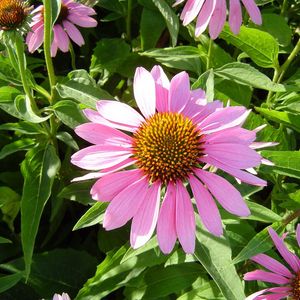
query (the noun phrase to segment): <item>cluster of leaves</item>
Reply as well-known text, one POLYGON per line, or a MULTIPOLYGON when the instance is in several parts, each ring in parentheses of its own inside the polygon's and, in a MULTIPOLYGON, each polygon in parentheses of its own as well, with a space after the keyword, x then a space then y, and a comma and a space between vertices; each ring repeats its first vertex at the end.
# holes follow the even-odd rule
POLYGON ((293 230, 300 209, 300 159, 299 144, 300 122, 300 58, 296 56, 299 29, 300 7, 298 1, 259 1, 264 21, 260 28, 250 23, 242 27, 239 35, 234 35, 226 25, 219 38, 212 42, 206 33, 195 39, 193 25, 184 28, 177 17, 181 8, 172 8, 173 0, 98 0, 100 1, 81 1, 93 5, 97 12, 98 28, 84 30, 86 45, 75 49, 75 67, 68 54, 59 53, 54 60, 57 82, 54 88, 56 102, 48 105, 49 82, 42 50, 34 55, 27 55, 26 71, 30 86, 34 92, 39 114, 31 106, 24 92, 18 68, 8 55, 4 45, 0 54, 0 225, 0 299, 50 299, 55 292, 68 292, 72 298, 79 300, 114 299, 220 299, 243 300, 245 295, 258 290, 257 284, 247 284, 245 292, 241 278, 244 273, 253 267, 248 258, 264 251, 276 257, 266 229, 270 225, 280 233, 287 230, 293 233, 286 240, 294 249, 293 230), (261 166, 257 172, 270 183, 265 189, 235 183, 232 178, 228 178, 242 194, 252 212, 248 218, 237 218, 220 209, 226 233, 218 239, 197 224, 197 244, 195 255, 185 255, 178 246, 169 256, 161 254, 154 236, 143 248, 132 250, 128 244, 129 226, 108 233, 100 226, 107 203, 95 203, 88 193, 93 182, 70 183, 72 179, 85 173, 70 164, 70 155, 84 143, 74 135, 73 128, 86 121, 80 109, 95 108, 96 100, 117 98, 133 106, 132 79, 136 66, 142 66, 149 69, 155 64, 161 64, 171 76, 182 70, 188 71, 194 88, 206 89, 208 100, 219 99, 227 103, 229 98, 232 105, 243 105, 253 110, 244 127, 252 129, 264 124, 265 128, 258 135, 258 141, 279 142, 278 146, 262 151, 262 155, 273 162, 275 166, 261 166))

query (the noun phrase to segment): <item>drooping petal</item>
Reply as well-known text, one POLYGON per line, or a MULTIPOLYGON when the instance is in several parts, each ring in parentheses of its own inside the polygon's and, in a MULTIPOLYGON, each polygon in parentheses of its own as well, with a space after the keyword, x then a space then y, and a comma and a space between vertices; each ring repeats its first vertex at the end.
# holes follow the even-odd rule
POLYGON ((160 248, 164 254, 170 253, 174 247, 176 240, 177 235, 176 234, 176 223, 175 219, 176 203, 176 190, 175 186, 170 182, 167 187, 166 193, 163 201, 161 207, 158 218, 157 227, 157 237, 160 248))
POLYGON ((176 230, 178 238, 183 248, 186 253, 194 253, 195 247, 195 221, 194 212, 190 197, 187 191, 183 185, 179 180, 176 184, 176 230))
POLYGON ((169 99, 170 111, 173 112, 181 112, 184 108, 190 99, 190 86, 189 77, 187 73, 185 72, 181 72, 173 77, 170 83, 169 99))
POLYGON ((131 246, 135 249, 145 244, 149 240, 153 233, 156 225, 158 216, 160 200, 160 190, 161 186, 159 182, 156 182, 149 188, 146 196, 137 213, 133 216, 130 239, 131 246))
MULTIPOLYGON (((200 11, 205 1, 206 0, 188 0, 184 7, 184 8, 181 14, 180 19, 183 20, 183 25, 185 26, 192 22, 196 17, 200 11)), ((177 2, 176 4, 178 4, 177 2)))
POLYGON ((128 158, 132 155, 131 151, 125 148, 116 146, 109 146, 98 145, 94 146, 90 146, 83 149, 79 151, 72 155, 71 160, 72 163, 77 166, 89 170, 97 170, 111 167, 123 161, 128 158))
POLYGON ((77 14, 71 13, 67 16, 67 20, 68 20, 74 24, 79 26, 82 27, 89 28, 98 26, 97 25, 97 21, 94 19, 88 16, 81 16, 77 14))
POLYGON ((298 272, 300 269, 299 259, 292 253, 288 250, 284 243, 282 237, 281 239, 271 226, 268 230, 271 237, 274 243, 274 244, 281 255, 285 260, 291 267, 295 272, 298 272))
POLYGON ((198 211, 202 222, 207 229, 209 231, 213 234, 217 236, 222 235, 223 231, 221 219, 218 208, 209 192, 205 188, 200 181, 195 178, 194 176, 190 176, 189 180, 192 190, 193 194, 195 198, 198 211))
POLYGON ((195 36, 197 37, 201 35, 206 29, 210 21, 216 5, 216 0, 212 0, 208 1, 205 1, 202 8, 201 9, 200 13, 198 14, 195 31, 195 36))
POLYGON ((269 288, 261 290, 252 294, 248 296, 245 300, 277 300, 282 299, 288 296, 290 288, 288 287, 276 287, 274 288, 269 288), (268 292, 276 292, 277 294, 267 294, 263 296, 261 296, 263 298, 260 298, 260 295, 261 295, 268 292), (272 297, 275 295, 277 298, 272 297), (278 294, 279 292, 281 294, 278 294))
POLYGON ((69 40, 68 36, 64 30, 63 29, 61 25, 54 25, 53 29, 54 33, 54 38, 59 49, 63 52, 68 52, 69 50, 69 40))
POLYGON ((76 26, 75 26, 70 22, 66 20, 64 20, 63 23, 64 29, 65 29, 67 33, 71 40, 72 39, 78 46, 82 46, 85 43, 83 38, 80 32, 77 28, 76 26))
POLYGON ((244 275, 244 280, 250 281, 248 280, 254 280, 268 282, 278 284, 288 284, 290 280, 278 274, 261 270, 256 270, 254 271, 249 272, 245 274, 244 275))
POLYGON ((147 118, 154 115, 156 106, 156 91, 154 79, 150 72, 142 67, 137 67, 134 77, 134 81, 133 85, 134 95, 136 102, 139 108, 143 115, 147 118))
POLYGON ((229 9, 229 24, 231 29, 233 33, 238 34, 240 30, 240 28, 242 24, 242 11, 241 7, 240 0, 230 0, 229 9))
POLYGON ((230 183, 221 177, 213 173, 198 169, 195 172, 198 177, 205 183, 209 190, 219 202, 223 207, 225 209, 231 213, 240 216, 248 216, 250 213, 250 211, 243 199, 239 191, 233 187, 230 183))
POLYGON ((37 28, 36 28, 34 32, 29 32, 26 39, 26 42, 28 46, 28 50, 31 54, 32 53, 38 49, 42 44, 43 43, 44 27, 43 23, 37 28))
POLYGON ((102 101, 97 102, 97 109, 99 113, 101 116, 109 121, 120 124, 121 125, 127 126, 134 127, 138 128, 140 125, 144 120, 144 119, 138 112, 128 105, 117 101, 102 100, 102 101))
POLYGON ((107 230, 111 230, 120 227, 124 225, 135 215, 143 201, 147 201, 146 197, 148 188, 148 181, 145 177, 130 185, 119 193, 117 195, 110 203, 105 213, 103 223, 103 227, 107 230))
POLYGON ((98 180, 96 182, 92 187, 90 192, 94 200, 101 201, 110 201, 120 192, 131 184, 139 180, 143 176, 140 170, 135 169, 133 170, 128 170, 110 174, 104 176, 98 180))
POLYGON ((282 264, 273 258, 265 254, 259 254, 255 256, 250 259, 271 271, 280 275, 284 276, 288 278, 292 278, 293 276, 293 274, 282 264))
POLYGON ((242 2, 246 8, 247 11, 251 19, 255 24, 260 25, 262 24, 262 19, 260 11, 257 5, 254 0, 242 0, 242 2))
POLYGON ((91 123, 85 123, 76 127, 75 130, 76 134, 87 141, 93 144, 107 145, 111 145, 125 147, 131 147, 132 141, 131 137, 118 130, 101 124, 91 123))
POLYGON ((158 112, 165 112, 169 110, 168 98, 169 92, 170 83, 166 75, 161 67, 156 65, 152 68, 151 73, 155 81, 156 91, 156 108, 158 112))
POLYGON ((212 15, 209 25, 209 32, 210 36, 212 39, 216 39, 219 35, 223 28, 226 20, 226 0, 218 0, 216 3, 215 9, 212 15))

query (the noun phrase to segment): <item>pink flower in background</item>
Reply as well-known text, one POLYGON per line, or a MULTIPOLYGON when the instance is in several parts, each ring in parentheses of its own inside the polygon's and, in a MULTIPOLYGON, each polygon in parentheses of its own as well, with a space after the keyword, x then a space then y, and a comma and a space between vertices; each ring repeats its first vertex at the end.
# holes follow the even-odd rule
MULTIPOLYGON (((263 254, 259 254, 251 258, 254 262, 258 263, 270 271, 257 270, 244 274, 244 280, 257 280, 276 284, 279 286, 264 289, 253 294, 246 298, 246 300, 277 300, 289 297, 293 300, 297 300, 300 299, 300 259, 294 254, 288 250, 284 243, 284 237, 279 237, 275 231, 270 227, 269 233, 278 251, 287 264, 288 268, 270 256, 263 254)), ((296 231, 297 242, 300 248, 300 224, 298 224, 296 231)))
POLYGON ((221 219, 215 199, 230 213, 240 216, 248 216, 250 212, 239 191, 225 179, 206 169, 210 166, 219 168, 240 180, 253 185, 266 186, 265 181, 248 172, 255 172, 252 168, 260 165, 264 159, 253 149, 269 145, 269 143, 254 143, 256 132, 240 128, 250 112, 243 107, 223 107, 222 101, 206 102, 204 90, 191 90, 187 72, 178 73, 170 82, 160 66, 156 66, 149 72, 141 67, 136 70, 133 87, 135 99, 140 110, 141 114, 128 105, 117 101, 102 100, 97 103, 97 111, 86 109, 84 114, 92 122, 77 126, 75 133, 93 145, 79 151, 72 156, 72 163, 84 169, 95 171, 75 180, 99 178, 91 189, 92 199, 110 202, 105 214, 103 225, 108 231, 123 226, 132 218, 130 242, 134 249, 148 242, 157 224, 157 235, 160 248, 165 253, 171 253, 177 237, 186 253, 193 253, 195 246, 195 221, 193 205, 186 184, 189 183, 203 224, 213 235, 220 236, 223 232, 221 219), (160 206, 161 194, 164 198, 160 206), (129 165, 131 170, 125 170, 129 165))
MULTIPOLYGON (((82 27, 97 27, 97 21, 89 16, 91 16, 96 14, 92 8, 76 2, 72 0, 62 0, 61 10, 53 28, 53 41, 51 47, 51 56, 55 57, 58 49, 59 49, 63 52, 69 52, 69 47, 70 39, 75 42, 78 46, 82 46, 84 44, 84 40, 80 32, 75 25, 82 27)), ((33 52, 39 48, 42 45, 44 36, 44 30, 43 5, 41 5, 32 12, 33 16, 32 23, 30 24, 32 31, 27 34, 26 41, 29 52, 33 52)))
POLYGON ((54 295, 52 300, 71 300, 71 299, 67 293, 62 293, 62 295, 56 294, 54 295))
MULTIPOLYGON (((196 22, 195 35, 200 36, 209 26, 209 33, 212 39, 217 38, 224 26, 227 14, 227 5, 226 0, 177 0, 174 5, 177 5, 181 3, 186 2, 180 17, 185 26, 191 23, 196 18, 197 18, 196 22)), ((229 0, 229 24, 233 33, 238 34, 242 23, 242 13, 241 2, 242 2, 250 16, 251 20, 256 24, 261 25, 262 21, 260 11, 254 0, 229 0)))

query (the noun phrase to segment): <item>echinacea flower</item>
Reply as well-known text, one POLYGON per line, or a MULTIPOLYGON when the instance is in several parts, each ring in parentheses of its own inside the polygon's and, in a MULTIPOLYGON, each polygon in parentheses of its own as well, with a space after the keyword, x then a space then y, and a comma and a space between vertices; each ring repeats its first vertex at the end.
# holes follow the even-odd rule
MULTIPOLYGON (((195 35, 200 36, 209 26, 209 33, 212 39, 214 39, 218 37, 224 26, 227 15, 227 5, 226 0, 177 0, 174 5, 177 5, 181 3, 186 2, 180 17, 184 26, 188 25, 196 18, 197 18, 196 22, 195 35)), ((254 0, 229 0, 229 24, 233 33, 238 34, 242 23, 242 13, 241 2, 242 2, 250 16, 251 20, 257 25, 261 25, 262 22, 261 13, 254 0)))
MULTIPOLYGON (((70 39, 79 46, 84 45, 84 40, 80 32, 75 25, 88 28, 97 26, 97 21, 90 16, 94 15, 96 14, 93 8, 81 4, 72 0, 62 0, 60 13, 53 27, 53 39, 51 47, 51 55, 52 57, 56 56, 57 50, 59 49, 63 52, 69 52, 69 47, 70 39)), ((44 9, 43 5, 39 5, 32 13, 33 15, 31 26, 32 31, 28 33, 26 40, 29 52, 33 52, 39 48, 43 44, 44 30, 44 22, 43 13, 44 9)))
POLYGON ((58 294, 54 294, 54 295, 52 300, 71 300, 68 294, 66 293, 62 293, 62 295, 58 294))
POLYGON ((29 28, 27 23, 28 15, 31 9, 29 6, 27 1, 19 0, 1 0, 0 3, 0 30, 7 31, 15 30, 20 31, 25 31, 29 28))
POLYGON ((250 212, 239 191, 223 178, 203 168, 204 165, 210 165, 221 169, 240 180, 254 185, 265 186, 267 182, 244 170, 260 165, 262 158, 253 148, 263 145, 253 143, 256 137, 256 132, 240 128, 250 112, 243 107, 224 107, 220 101, 206 102, 204 90, 190 90, 189 75, 185 72, 178 73, 170 82, 160 66, 156 66, 149 72, 140 66, 136 71, 133 86, 135 99, 141 113, 121 102, 104 100, 97 102, 97 111, 86 109, 84 114, 91 122, 79 126, 74 130, 79 136, 94 145, 81 150, 72 156, 71 162, 75 165, 88 170, 102 171, 90 173, 76 180, 99 178, 90 190, 93 200, 110 202, 104 216, 103 226, 107 231, 123 226, 132 218, 130 241, 133 248, 140 247, 149 240, 157 224, 157 236, 160 248, 165 253, 170 253, 174 247, 177 237, 186 253, 193 253, 195 245, 195 220, 193 207, 187 184, 191 187, 202 222, 212 234, 219 236, 223 233, 221 218, 214 198, 228 211, 239 216, 248 216, 250 212), (161 194, 165 196, 160 205, 161 194))
MULTIPOLYGON (((279 236, 271 227, 269 233, 278 251, 289 267, 287 267, 273 258, 265 254, 258 254, 250 259, 270 271, 257 270, 244 274, 244 280, 257 280, 275 284, 279 286, 264 289, 253 294, 246 298, 246 300, 277 300, 284 299, 287 297, 292 300, 300 300, 300 259, 295 254, 288 250, 284 242, 284 238, 279 236)), ((300 224, 298 224, 296 231, 296 238, 300 248, 300 224)))

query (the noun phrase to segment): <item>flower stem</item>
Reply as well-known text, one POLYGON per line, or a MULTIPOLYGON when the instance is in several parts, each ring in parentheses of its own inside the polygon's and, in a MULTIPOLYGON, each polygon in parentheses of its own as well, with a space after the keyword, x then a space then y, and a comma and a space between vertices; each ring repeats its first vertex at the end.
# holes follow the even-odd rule
POLYGON ((71 56, 71 65, 73 70, 77 69, 76 68, 76 59, 74 50, 73 46, 71 42, 69 42, 69 48, 71 56))
POLYGON ((32 109, 36 111, 37 112, 38 111, 37 106, 36 104, 27 80, 26 69, 26 58, 24 52, 24 45, 23 40, 21 36, 16 36, 15 39, 16 55, 17 55, 19 70, 23 87, 24 90, 26 95, 30 101, 32 109))
POLYGON ((51 91, 51 95, 50 104, 54 104, 55 99, 54 98, 55 91, 54 87, 56 83, 56 78, 54 70, 54 68, 51 56, 51 41, 52 23, 52 19, 51 15, 52 11, 51 4, 51 0, 44 0, 44 53, 46 64, 49 80, 51 91))
POLYGON ((289 0, 284 0, 282 4, 281 9, 280 15, 283 16, 285 13, 287 7, 288 1, 289 0))
POLYGON ((297 210, 285 218, 283 221, 284 226, 285 226, 291 222, 295 219, 300 217, 300 209, 297 210))
POLYGON ((132 0, 127 0, 128 2, 127 9, 127 13, 126 28, 126 32, 127 40, 130 41, 131 41, 131 21, 132 5, 132 0))
POLYGON ((206 68, 208 71, 211 67, 211 62, 213 50, 213 42, 211 38, 209 41, 208 49, 207 60, 206 68))

